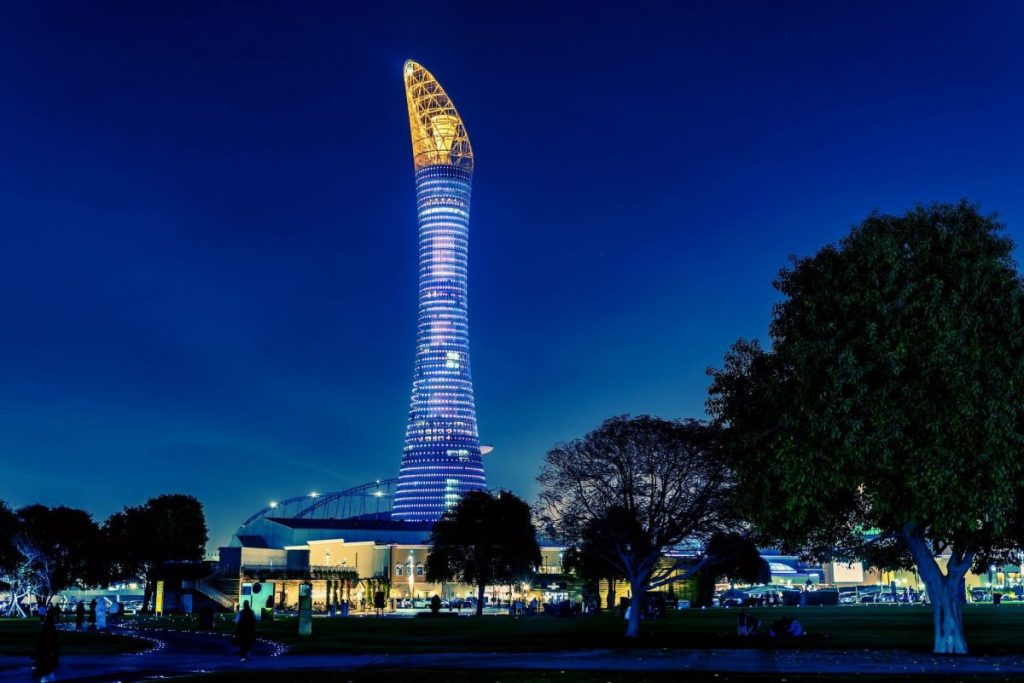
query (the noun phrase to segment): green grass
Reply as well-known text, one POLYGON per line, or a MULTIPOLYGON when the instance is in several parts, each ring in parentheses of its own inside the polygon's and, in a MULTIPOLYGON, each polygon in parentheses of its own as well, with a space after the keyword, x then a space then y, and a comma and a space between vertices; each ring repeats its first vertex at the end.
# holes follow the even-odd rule
POLYGON ((307 671, 289 671, 284 679, 281 672, 253 672, 219 673, 174 679, 183 683, 279 683, 283 680, 293 683, 413 683, 765 683, 808 683, 826 680, 830 683, 859 683, 920 682, 926 680, 930 683, 990 683, 1019 681, 1019 677, 1002 675, 989 676, 955 675, 924 678, 920 675, 844 676, 799 675, 766 673, 754 674, 720 674, 700 672, 672 672, 494 671, 395 670, 374 669, 353 672, 307 671))
MULTIPOLYGON (((76 632, 60 631, 58 638, 61 655, 76 654, 113 654, 137 652, 144 650, 149 646, 146 641, 119 634, 108 634, 92 632, 76 632)), ((41 628, 41 622, 36 618, 22 619, 5 619, 0 619, 0 655, 21 656, 31 656, 34 651, 41 628)))
MULTIPOLYGON (((736 610, 689 610, 670 613, 666 619, 642 622, 639 642, 622 638, 625 622, 608 613, 597 617, 560 618, 541 616, 514 619, 502 616, 466 617, 447 619, 409 619, 357 617, 314 620, 312 637, 300 638, 295 618, 285 618, 259 625, 259 635, 291 645, 290 654, 343 653, 403 653, 457 651, 492 652, 543 651, 628 647, 663 648, 792 647, 816 649, 903 649, 929 653, 932 643, 932 619, 929 607, 864 606, 791 608, 766 608, 750 611, 767 624, 786 614, 798 617, 810 636, 792 644, 763 638, 742 639, 735 636, 736 610)), ((967 639, 973 654, 1024 654, 1024 642, 1018 635, 1024 628, 1024 606, 968 606, 964 611, 967 639)), ((195 622, 187 618, 167 618, 154 623, 190 629, 195 622)), ((218 622, 218 630, 231 631, 234 625, 228 620, 218 622)))

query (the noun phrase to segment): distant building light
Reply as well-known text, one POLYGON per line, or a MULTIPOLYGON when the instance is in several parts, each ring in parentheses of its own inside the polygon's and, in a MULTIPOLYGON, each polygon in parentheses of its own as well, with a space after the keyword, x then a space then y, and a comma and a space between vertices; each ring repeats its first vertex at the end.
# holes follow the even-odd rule
POLYGON ((278 505, 279 504, 275 501, 271 501, 268 506, 272 509, 276 508, 278 505))
POLYGON ((308 495, 312 498, 316 498, 319 495, 315 490, 308 495))

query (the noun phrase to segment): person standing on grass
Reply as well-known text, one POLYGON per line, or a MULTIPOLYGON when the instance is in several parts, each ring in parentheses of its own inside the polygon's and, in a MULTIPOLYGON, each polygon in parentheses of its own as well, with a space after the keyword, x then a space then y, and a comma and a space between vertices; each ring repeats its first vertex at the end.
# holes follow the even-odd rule
POLYGON ((75 618, 76 631, 80 631, 83 630, 85 619, 85 608, 84 601, 80 599, 77 603, 75 610, 76 620, 75 618))
POLYGON ((255 614, 250 606, 249 601, 244 601, 242 610, 239 613, 236 628, 236 640, 238 645, 241 661, 247 661, 250 652, 255 642, 256 636, 256 623, 255 614))
POLYGON ((57 626, 56 627, 59 610, 55 608, 47 609, 42 628, 33 656, 34 662, 33 679, 42 683, 48 683, 55 680, 55 673, 59 660, 59 652, 57 626))
POLYGON ((89 609, 89 630, 95 630, 96 626, 96 617, 97 601, 94 597, 90 602, 89 609))
POLYGON ((96 629, 101 631, 106 630, 107 624, 107 609, 105 600, 100 600, 97 605, 95 612, 96 621, 95 625, 96 629))

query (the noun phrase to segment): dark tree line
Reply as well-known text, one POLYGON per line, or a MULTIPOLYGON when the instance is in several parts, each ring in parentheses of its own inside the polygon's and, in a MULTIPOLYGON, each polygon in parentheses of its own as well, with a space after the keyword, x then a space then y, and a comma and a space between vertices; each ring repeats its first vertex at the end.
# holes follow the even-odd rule
POLYGON ((67 588, 100 586, 118 582, 142 582, 146 584, 145 605, 149 605, 153 584, 153 572, 164 560, 202 560, 207 539, 207 529, 201 503, 192 496, 173 494, 154 497, 141 506, 128 507, 99 524, 86 511, 63 506, 51 507, 35 504, 13 510, 0 500, 0 582, 15 596, 8 607, 8 616, 20 615, 23 602, 36 599, 45 604, 54 595, 67 588))

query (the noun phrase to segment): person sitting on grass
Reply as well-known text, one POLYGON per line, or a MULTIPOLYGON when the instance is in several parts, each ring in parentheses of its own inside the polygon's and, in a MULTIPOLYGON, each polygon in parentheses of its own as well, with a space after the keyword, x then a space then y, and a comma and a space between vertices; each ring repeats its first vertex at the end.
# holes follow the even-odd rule
POLYGON ((800 637, 804 636, 806 633, 800 623, 792 617, 787 616, 781 618, 772 624, 769 635, 780 639, 800 637))
POLYGON ((760 624, 760 620, 752 616, 744 609, 737 617, 737 636, 746 637, 757 635, 760 624))
POLYGON ((792 617, 784 616, 774 622, 769 630, 769 636, 776 638, 787 638, 791 635, 790 626, 793 620, 792 617))
POLYGON ((799 621, 792 618, 789 629, 791 637, 802 637, 805 633, 803 628, 799 621))

